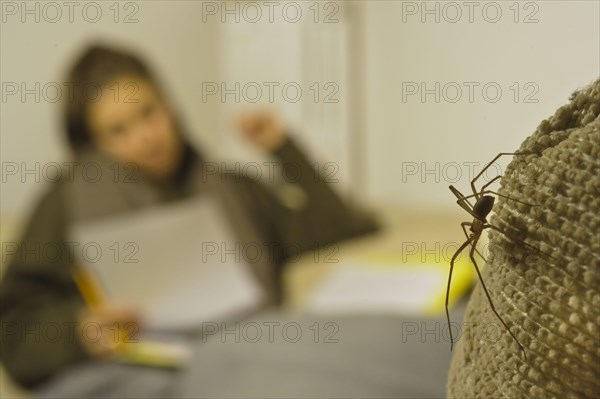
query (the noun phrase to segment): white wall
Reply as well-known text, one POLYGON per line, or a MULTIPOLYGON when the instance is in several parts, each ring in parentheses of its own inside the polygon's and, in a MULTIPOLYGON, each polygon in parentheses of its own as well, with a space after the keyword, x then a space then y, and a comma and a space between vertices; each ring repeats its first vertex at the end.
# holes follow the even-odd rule
MULTIPOLYGON (((238 111, 255 108, 265 108, 277 111, 290 127, 292 133, 303 148, 309 152, 311 160, 322 166, 331 161, 325 171, 340 191, 348 190, 349 172, 348 131, 347 125, 349 104, 347 92, 349 83, 346 76, 348 45, 346 35, 348 26, 344 4, 340 3, 334 7, 320 6, 317 11, 313 2, 291 2, 279 2, 271 21, 266 14, 266 7, 261 9, 265 15, 256 22, 251 22, 255 13, 248 10, 238 23, 226 15, 226 22, 219 24, 220 55, 219 62, 220 83, 231 91, 239 83, 241 94, 239 101, 230 93, 223 98, 218 94, 209 96, 210 102, 219 104, 219 145, 217 149, 222 158, 243 160, 242 165, 248 165, 255 160, 266 161, 258 152, 243 146, 232 130, 231 121, 238 111), (331 23, 322 23, 329 15, 336 20, 331 23), (274 92, 270 93, 269 85, 273 85, 274 92), (286 4, 293 6, 284 10, 286 4)), ((268 174, 265 167, 263 178, 268 174)))
MULTIPOLYGON (((454 198, 448 189, 458 170, 462 177, 458 182, 460 189, 468 190, 470 167, 463 162, 476 162, 481 167, 498 153, 515 151, 522 141, 533 132, 541 120, 553 114, 557 107, 566 103, 573 90, 596 79, 600 71, 599 3, 590 1, 551 1, 519 2, 520 11, 518 23, 514 23, 514 2, 476 3, 473 22, 469 22, 468 8, 461 6, 462 18, 456 23, 447 22, 456 18, 455 2, 426 2, 429 11, 438 7, 439 23, 435 21, 435 14, 424 14, 426 23, 421 20, 422 2, 368 1, 366 5, 366 115, 368 196, 373 200, 391 202, 422 207, 434 206, 455 207, 454 198), (419 95, 408 96, 403 102, 403 85, 409 82, 426 82, 428 88, 453 82, 465 89, 459 101, 452 103, 441 96, 438 104, 431 94, 422 102, 419 95), (482 97, 481 88, 488 82, 497 83, 502 90, 502 97, 495 103, 482 97), (486 22, 481 11, 487 6, 486 18, 493 21, 495 4, 501 9, 502 15, 497 23, 486 22), (470 104, 466 82, 480 83, 470 104), (516 81, 521 89, 517 103, 510 88, 516 81), (524 95, 539 90, 531 98, 535 103, 526 103, 524 95), (527 14, 539 22, 522 23, 527 14), (434 171, 424 175, 425 169, 434 171), (524 87, 530 81, 532 86, 524 87)), ((457 92, 448 90, 446 98, 453 99, 457 92)))
MULTIPOLYGON (((439 8, 440 22, 431 13, 421 22, 422 2, 364 1, 319 3, 319 22, 314 22, 314 2, 281 2, 272 23, 265 13, 259 22, 251 22, 251 10, 236 23, 235 16, 207 13, 206 4, 222 6, 222 2, 168 1, 123 2, 118 24, 113 21, 112 2, 99 2, 103 15, 98 23, 89 23, 76 10, 72 24, 66 15, 55 24, 28 14, 25 21, 5 9, 8 3, 22 8, 22 2, 3 2, 1 33, 1 81, 32 84, 59 81, 68 61, 91 39, 102 38, 138 48, 161 73, 197 141, 222 157, 249 160, 260 155, 243 148, 231 132, 230 118, 240 108, 253 105, 245 101, 203 99, 203 83, 298 83, 303 89, 303 97, 297 104, 278 98, 271 106, 279 110, 292 126, 315 160, 336 162, 340 189, 372 202, 419 207, 455 207, 447 185, 454 182, 454 172, 462 173, 456 184, 466 189, 470 170, 465 162, 483 163, 499 152, 513 150, 578 87, 593 81, 599 75, 599 3, 590 1, 572 2, 553 1, 519 2, 518 22, 514 23, 514 2, 477 2, 471 23, 464 2, 426 2, 428 9, 439 8), (403 85, 412 83, 434 86, 435 82, 456 84, 464 89, 456 104, 442 97, 437 104, 429 94, 423 103, 417 94, 403 99, 403 85), (323 89, 328 82, 338 85, 337 103, 314 102, 309 86, 316 82, 323 89), (287 3, 300 4, 304 17, 297 23, 284 19, 280 10, 287 3), (481 87, 489 82, 502 88, 502 97, 495 103, 482 98, 481 87), (136 8, 124 8, 126 3, 137 5, 136 23, 123 23, 124 15, 136 8), (494 4, 503 12, 497 24, 486 21, 481 11, 487 6, 486 19, 494 18, 494 4), (469 100, 465 81, 478 83, 472 104, 469 100), (452 5, 461 6, 462 18, 455 23, 448 22, 456 15, 452 5), (513 98, 515 81, 521 91, 516 103, 513 98), (531 103, 525 102, 525 95, 537 90, 531 103), (322 23, 328 14, 334 18, 333 23, 322 23), (527 14, 538 22, 523 23, 527 14), (425 168, 435 172, 424 175, 425 168)), ((2 166, 15 161, 30 168, 37 162, 62 161, 66 155, 59 124, 59 105, 30 97, 23 103, 17 95, 2 101, 0 122, 2 166)), ((27 176, 24 183, 16 176, 2 184, 1 214, 25 214, 42 187, 27 176)), ((243 7, 252 2, 229 2, 227 7, 243 7)), ((268 8, 258 2, 264 14, 268 8)))

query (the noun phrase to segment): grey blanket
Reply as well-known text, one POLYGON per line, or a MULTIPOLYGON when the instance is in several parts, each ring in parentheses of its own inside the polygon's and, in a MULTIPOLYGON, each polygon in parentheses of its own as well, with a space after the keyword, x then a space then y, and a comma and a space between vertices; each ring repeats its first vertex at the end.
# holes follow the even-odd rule
MULTIPOLYGON (((152 398, 398 398, 436 398, 444 396, 446 376, 450 361, 450 353, 445 318, 418 319, 406 317, 385 316, 314 317, 277 311, 266 313, 229 325, 217 333, 209 336, 199 334, 190 338, 195 348, 193 360, 186 370, 174 371, 121 364, 113 361, 91 362, 68 369, 36 392, 38 396, 46 398, 152 398)), ((464 307, 463 303, 452 313, 453 320, 461 320, 464 307)))

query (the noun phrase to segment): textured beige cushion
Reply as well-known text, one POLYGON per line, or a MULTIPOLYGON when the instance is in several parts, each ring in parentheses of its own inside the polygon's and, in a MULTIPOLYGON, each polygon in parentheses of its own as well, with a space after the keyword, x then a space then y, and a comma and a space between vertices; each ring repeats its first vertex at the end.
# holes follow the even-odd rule
POLYGON ((573 94, 570 104, 562 107, 551 117, 541 123, 533 135, 525 140, 519 151, 538 151, 542 154, 514 157, 501 180, 501 193, 538 206, 529 206, 499 198, 490 222, 543 251, 551 254, 552 258, 544 257, 496 232, 490 232, 491 253, 482 275, 498 311, 525 348, 527 359, 492 312, 479 282, 470 299, 462 326, 463 333, 454 353, 448 379, 447 394, 451 398, 490 397, 524 398, 557 397, 600 397, 600 148, 600 79, 590 86, 573 94), (466 322, 476 324, 468 330, 466 322))

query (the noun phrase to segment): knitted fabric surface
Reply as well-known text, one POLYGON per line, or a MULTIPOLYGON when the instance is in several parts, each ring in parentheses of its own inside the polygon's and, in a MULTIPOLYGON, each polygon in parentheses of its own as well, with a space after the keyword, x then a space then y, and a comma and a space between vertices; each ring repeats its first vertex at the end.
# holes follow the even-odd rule
POLYGON ((462 333, 453 356, 448 378, 447 393, 449 398, 543 398, 550 397, 563 398, 600 397, 600 148, 600 79, 589 86, 572 94, 570 103, 558 109, 554 115, 541 123, 533 134, 523 142, 518 152, 534 152, 534 154, 513 157, 501 180, 499 193, 526 203, 522 204, 499 196, 490 223, 509 233, 510 237, 489 229, 490 251, 482 276, 498 312, 525 349, 525 356, 494 314, 479 281, 471 294, 461 329, 462 333), (465 326, 472 326, 467 335, 465 326), (531 249, 520 240, 539 250, 531 249))

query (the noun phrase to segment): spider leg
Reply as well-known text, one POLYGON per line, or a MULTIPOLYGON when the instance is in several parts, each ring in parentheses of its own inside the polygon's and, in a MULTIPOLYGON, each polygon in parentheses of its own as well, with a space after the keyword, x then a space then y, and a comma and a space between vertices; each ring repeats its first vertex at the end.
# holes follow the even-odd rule
POLYGON ((472 205, 461 192, 457 190, 454 186, 450 185, 449 187, 453 194, 458 198, 457 203, 462 208, 475 218, 478 218, 473 211, 473 207, 472 205))
POLYGON ((486 188, 494 182, 502 177, 503 176, 499 175, 495 177, 481 187, 481 191, 483 192, 486 188))
POLYGON ((472 247, 469 254, 471 261, 472 261, 477 273, 492 310, 497 317, 504 326, 507 331, 515 341, 517 343, 526 359, 526 355, 524 347, 521 344, 516 337, 510 330, 507 325, 502 318, 497 312, 493 303, 491 297, 483 280, 481 274, 474 257, 474 250, 478 240, 480 236, 476 236, 476 238, 472 244, 472 247))
MULTIPOLYGON (((527 203, 505 195, 497 193, 496 191, 486 190, 481 192, 477 194, 479 195, 490 194, 490 193, 500 197, 502 197, 525 205, 534 206, 533 204, 527 203)), ((468 195, 463 198, 468 198, 475 197, 475 195, 468 195)))
POLYGON ((457 199, 457 204, 475 218, 479 218, 478 217, 471 208, 469 208, 470 203, 467 202, 469 201, 462 199, 458 200, 457 199))
MULTIPOLYGON (((493 158, 473 179, 471 182, 471 187, 473 191, 474 194, 480 194, 476 189, 475 187, 475 183, 492 164, 498 159, 502 156, 507 155, 511 155, 515 156, 520 155, 524 155, 537 154, 537 152, 517 152, 513 153, 500 153, 493 158)), ((479 197, 476 195, 474 196, 478 199, 479 197)))
MULTIPOLYGON (((466 229, 466 226, 470 226, 473 224, 470 222, 465 222, 461 223, 461 226, 465 235, 467 239, 470 238, 468 233, 466 229)), ((476 249, 475 248, 476 253, 487 263, 487 259, 476 249)))
POLYGON ((454 343, 452 334, 450 318, 448 306, 449 300, 450 288, 452 273, 454 265, 454 261, 458 256, 473 240, 474 236, 467 239, 458 249, 454 254, 451 260, 448 280, 445 307, 446 312, 449 330, 451 343, 451 352, 453 348, 453 343, 454 343))
POLYGON ((488 224, 484 225, 483 229, 490 228, 499 232, 507 237, 514 242, 523 244, 529 248, 533 250, 551 258, 555 258, 553 256, 549 254, 544 252, 528 243, 523 240, 517 238, 510 234, 504 230, 497 227, 488 223, 488 224))
POLYGON ((519 203, 530 206, 536 206, 533 204, 518 200, 512 197, 501 194, 495 191, 487 190, 486 191, 482 191, 482 193, 491 193, 496 195, 519 203))
POLYGON ((470 202, 465 200, 466 197, 457 189, 452 185, 450 185, 449 188, 452 192, 458 199, 458 200, 462 201, 464 200, 472 210, 473 206, 470 202))

